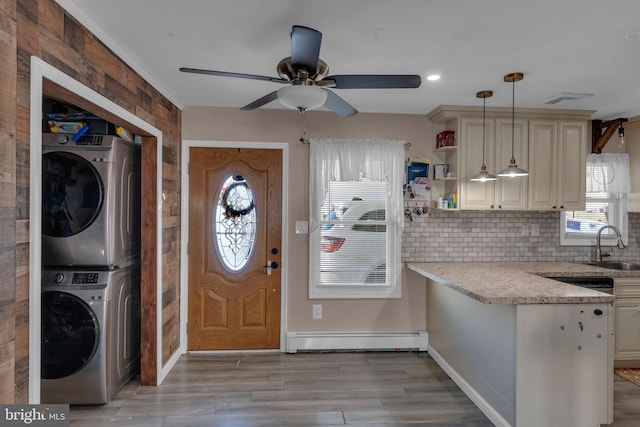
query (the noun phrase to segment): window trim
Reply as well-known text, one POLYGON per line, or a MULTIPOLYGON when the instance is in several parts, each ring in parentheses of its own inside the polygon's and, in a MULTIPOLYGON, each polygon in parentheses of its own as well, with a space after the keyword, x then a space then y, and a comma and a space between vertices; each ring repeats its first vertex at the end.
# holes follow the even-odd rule
MULTIPOLYGON (((566 211, 561 211, 559 227, 560 239, 560 246, 596 246, 597 242, 597 233, 575 233, 567 232, 565 228, 566 220, 566 211)), ((613 212, 613 220, 608 223, 618 228, 622 236, 622 240, 626 246, 628 243, 628 226, 627 201, 625 197, 618 197, 615 201, 609 202, 615 206, 610 210, 613 212)), ((601 234, 601 246, 617 246, 617 236, 609 234, 601 234)))
POLYGON ((402 269, 401 257, 402 235, 404 223, 402 193, 402 186, 404 175, 404 141, 311 139, 310 159, 309 236, 309 272, 308 291, 309 299, 401 299, 402 283, 401 277, 402 269), (385 182, 388 184, 386 198, 387 231, 387 261, 386 272, 387 278, 384 284, 330 285, 320 285, 320 264, 322 217, 321 207, 329 187, 329 181, 343 182, 348 181, 358 182, 362 180, 385 182), (335 166, 348 153, 351 169, 336 171, 335 166), (360 176, 355 176, 354 172, 359 172, 360 176))

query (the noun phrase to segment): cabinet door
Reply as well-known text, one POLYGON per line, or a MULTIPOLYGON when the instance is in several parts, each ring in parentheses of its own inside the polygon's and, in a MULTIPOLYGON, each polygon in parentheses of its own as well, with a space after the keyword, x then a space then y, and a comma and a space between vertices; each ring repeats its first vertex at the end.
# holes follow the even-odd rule
POLYGON ((584 210, 586 201, 586 159, 587 151, 586 124, 583 122, 560 122, 559 126, 558 175, 558 186, 559 193, 558 197, 559 209, 574 210, 584 210))
MULTIPOLYGON (((496 173, 509 165, 512 155, 512 150, 519 167, 528 169, 528 120, 517 120, 512 124, 512 120, 508 119, 496 119, 495 158, 495 166, 492 173, 496 173), (513 141, 513 151, 512 148, 512 139, 513 141)), ((525 210, 527 207, 527 201, 528 177, 515 177, 513 178, 498 178, 495 185, 495 209, 508 210, 525 210)))
POLYGON ((620 298, 615 303, 615 360, 636 359, 640 359, 640 298, 620 298))
POLYGON ((545 120, 531 120, 529 123, 529 166, 528 189, 528 210, 553 210, 558 209, 557 201, 557 158, 556 154, 558 139, 558 126, 557 121, 545 120))
MULTIPOLYGON (((461 122, 460 145, 461 174, 460 179, 460 208, 467 210, 478 210, 491 209, 494 203, 495 182, 471 182, 470 178, 481 171, 483 155, 483 118, 463 118, 461 122)), ((488 171, 495 173, 493 142, 495 138, 494 119, 486 120, 485 137, 485 149, 484 158, 488 171)))

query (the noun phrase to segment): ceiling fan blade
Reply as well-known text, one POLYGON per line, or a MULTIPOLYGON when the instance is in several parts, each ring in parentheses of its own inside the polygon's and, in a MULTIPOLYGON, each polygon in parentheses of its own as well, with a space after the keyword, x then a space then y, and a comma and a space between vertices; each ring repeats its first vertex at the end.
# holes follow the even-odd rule
POLYGON ((322 33, 314 29, 302 26, 293 25, 291 35, 291 64, 296 72, 302 69, 306 70, 310 76, 315 74, 317 68, 321 45, 322 33))
POLYGON ((277 99, 277 91, 274 91, 244 106, 239 109, 245 111, 249 110, 253 110, 258 108, 264 105, 277 99))
POLYGON ((324 104, 325 107, 333 111, 337 114, 342 117, 349 117, 354 115, 358 113, 356 109, 340 97, 331 91, 323 88, 327 94, 327 98, 324 104))
POLYGON ((335 88, 340 89, 369 89, 402 88, 418 88, 421 84, 421 77, 418 75, 335 75, 326 77, 325 79, 335 81, 335 88))
POLYGON ((268 81, 280 83, 290 83, 288 80, 275 77, 248 74, 218 71, 202 69, 188 68, 183 67, 179 69, 182 72, 200 74, 228 77, 248 79, 255 80, 268 81))

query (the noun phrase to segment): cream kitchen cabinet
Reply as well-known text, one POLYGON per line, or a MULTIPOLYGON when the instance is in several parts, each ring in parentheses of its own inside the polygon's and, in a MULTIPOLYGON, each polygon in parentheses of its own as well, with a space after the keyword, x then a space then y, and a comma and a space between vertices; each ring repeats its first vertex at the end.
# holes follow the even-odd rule
MULTIPOLYGON (((432 182, 432 197, 446 196, 450 193, 457 193, 458 202, 457 209, 470 210, 583 210, 585 205, 587 138, 587 122, 593 111, 534 109, 517 109, 514 125, 514 155, 519 166, 529 170, 529 177, 501 178, 494 182, 478 183, 469 181, 470 177, 478 173, 482 164, 482 141, 483 131, 482 108, 458 106, 439 106, 427 115, 433 126, 433 163, 449 163, 452 177, 432 182), (436 135, 443 130, 455 130, 457 149, 435 150, 436 135)), ((508 166, 511 158, 512 108, 494 107, 486 109, 485 162, 488 171, 493 174, 508 166)))
MULTIPOLYGON (((482 133, 485 128, 485 148, 484 157, 488 172, 495 174, 509 165, 512 154, 512 120, 504 118, 487 118, 484 127, 482 118, 461 118, 460 123, 460 135, 463 142, 460 146, 461 179, 460 184, 460 208, 467 210, 525 210, 527 206, 527 178, 499 178, 495 181, 489 182, 476 182, 470 181, 471 177, 479 172, 482 164, 483 152, 482 133)), ((514 120, 513 125, 513 153, 520 167, 527 168, 528 158, 528 120, 514 120)))
MULTIPOLYGON (((431 193, 434 200, 439 197, 448 198, 450 194, 456 194, 456 198, 459 203, 460 185, 460 162, 459 164, 460 152, 459 147, 461 135, 460 134, 460 121, 459 117, 455 115, 451 116, 440 112, 436 119, 432 118, 433 124, 433 156, 429 174, 432 181, 432 188, 431 193), (456 142, 454 146, 436 148, 436 135, 445 130, 454 130, 456 142), (435 179, 433 170, 436 164, 446 164, 450 175, 439 179, 435 179)), ((460 203, 454 208, 447 208, 457 210, 460 203)))
POLYGON ((640 366, 640 278, 615 278, 614 292, 616 296, 616 300, 614 304, 615 316, 615 325, 614 364, 621 366, 631 366, 636 367, 640 366))
POLYGON ((529 163, 528 210, 585 210, 587 137, 587 126, 585 121, 529 120, 529 163))

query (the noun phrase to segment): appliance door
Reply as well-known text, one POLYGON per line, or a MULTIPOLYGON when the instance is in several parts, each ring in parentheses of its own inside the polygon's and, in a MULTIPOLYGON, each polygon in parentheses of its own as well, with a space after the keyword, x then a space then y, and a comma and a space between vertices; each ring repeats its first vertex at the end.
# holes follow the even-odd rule
POLYGON ((41 343, 41 379, 57 379, 69 376, 85 368, 92 360, 98 350, 102 333, 97 315, 94 311, 84 300, 70 293, 59 291, 47 291, 42 294, 41 343))
POLYGON ((42 261, 44 265, 68 266, 79 265, 87 266, 94 265, 109 265, 108 260, 110 253, 109 242, 107 236, 109 229, 108 200, 104 180, 109 180, 110 163, 105 161, 91 161, 87 158, 71 152, 57 150, 44 153, 42 160, 42 261))

